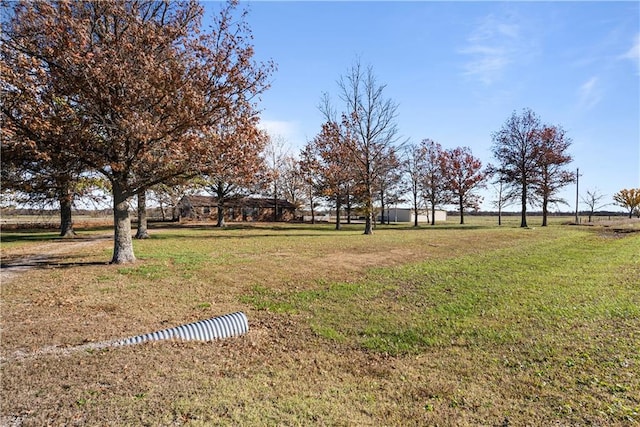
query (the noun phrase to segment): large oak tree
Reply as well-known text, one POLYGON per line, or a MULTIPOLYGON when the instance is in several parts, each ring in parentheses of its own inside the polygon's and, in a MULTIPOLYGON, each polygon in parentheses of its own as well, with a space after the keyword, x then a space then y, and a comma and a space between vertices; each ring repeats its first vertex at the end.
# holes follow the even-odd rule
POLYGON ((531 109, 524 109, 521 114, 513 113, 500 130, 492 135, 493 143, 492 149, 494 157, 499 161, 498 165, 492 167, 493 173, 497 173, 506 189, 506 200, 519 198, 521 203, 521 227, 527 227, 526 215, 527 205, 541 204, 543 212, 543 226, 547 225, 548 204, 562 202, 557 196, 558 190, 575 180, 575 175, 563 168, 573 160, 568 151, 571 141, 561 127, 543 124, 538 116, 531 109))
MULTIPOLYGON (((54 143, 63 144, 66 152, 102 174, 110 181, 114 204, 114 250, 112 263, 134 262, 128 201, 142 190, 197 168, 213 142, 205 136, 236 108, 253 108, 253 99, 268 87, 266 81, 272 70, 272 64, 256 64, 252 59, 251 34, 243 14, 237 11, 237 1, 223 6, 209 29, 201 28, 203 9, 197 2, 120 1, 91 1, 21 2, 15 4, 11 19, 3 29, 2 52, 21 64, 3 77, 3 86, 15 87, 23 79, 33 81, 36 93, 41 80, 55 88, 54 98, 74 125, 73 129, 64 128, 66 139, 54 143)), ((62 128, 58 122, 39 120, 43 115, 38 113, 45 104, 37 97, 23 97, 22 115, 35 117, 29 126, 39 132, 51 131, 59 133, 62 128)))
POLYGON ((59 95, 57 82, 53 75, 33 65, 35 60, 16 51, 8 37, 11 33, 3 28, 0 49, 0 124, 2 172, 2 185, 4 189, 10 188, 22 195, 22 202, 32 205, 44 206, 59 202, 61 236, 68 237, 75 235, 72 223, 72 206, 79 187, 78 182, 85 168, 78 158, 65 150, 65 146, 73 143, 72 139, 77 125, 65 104, 69 101, 59 95))
POLYGON ((538 139, 541 122, 538 116, 531 109, 524 109, 520 115, 513 111, 511 116, 503 125, 501 129, 492 135, 493 142, 492 151, 498 163, 495 167, 507 191, 506 199, 514 199, 519 197, 521 204, 521 227, 527 227, 526 211, 532 195, 533 187, 538 175, 538 139))

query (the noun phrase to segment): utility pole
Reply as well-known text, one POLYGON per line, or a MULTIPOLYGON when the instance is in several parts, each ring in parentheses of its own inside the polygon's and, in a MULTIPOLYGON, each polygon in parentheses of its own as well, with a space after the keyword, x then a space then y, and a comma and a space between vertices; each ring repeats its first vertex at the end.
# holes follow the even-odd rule
POLYGON ((579 225, 579 216, 578 218, 579 210, 579 168, 577 168, 576 175, 576 202, 575 219, 575 223, 579 225))

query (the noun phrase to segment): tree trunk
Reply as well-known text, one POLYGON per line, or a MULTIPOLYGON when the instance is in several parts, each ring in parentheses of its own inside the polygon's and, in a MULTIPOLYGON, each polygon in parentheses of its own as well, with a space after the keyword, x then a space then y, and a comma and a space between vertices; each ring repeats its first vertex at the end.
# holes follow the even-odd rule
POLYGON ((310 198, 311 217, 311 223, 314 224, 315 224, 315 206, 313 197, 310 198))
POLYGON ((133 249, 133 243, 131 233, 131 223, 128 208, 128 200, 121 188, 114 182, 113 187, 114 211, 114 246, 113 257, 110 263, 119 264, 132 263, 136 261, 133 249))
POLYGON ((502 179, 499 184, 499 191, 498 210, 498 225, 501 226, 501 218, 503 202, 502 195, 502 185, 503 187, 502 179))
POLYGON ((72 215, 72 196, 68 193, 59 198, 60 208, 60 236, 64 238, 72 238, 76 236, 76 234, 73 228, 72 215))
POLYGON ((166 220, 166 208, 164 204, 160 200, 160 206, 162 221, 165 222, 166 220))
POLYGON ((365 222, 364 235, 372 235, 373 233, 373 223, 372 218, 374 214, 372 199, 370 192, 369 195, 367 202, 366 200, 366 215, 365 222))
POLYGON ((224 201, 220 199, 218 199, 217 214, 217 220, 216 227, 222 228, 226 226, 224 218, 225 214, 225 210, 223 205, 224 201))
POLYGON ((149 238, 148 230, 147 226, 146 203, 146 190, 142 189, 137 195, 137 229, 135 237, 137 239, 145 239, 149 238))
POLYGON ((372 235, 373 233, 373 222, 372 220, 373 212, 371 212, 366 215, 365 224, 364 235, 372 235))
POLYGON ((435 225, 435 205, 432 201, 431 206, 431 225, 435 225))
POLYGON ((460 216, 460 224, 463 225, 464 223, 464 210, 463 197, 461 196, 459 196, 459 200, 460 216))
POLYGON ((278 190, 277 186, 274 186, 274 194, 273 201, 274 199, 274 204, 273 221, 276 222, 278 221, 278 190))
POLYGON ((547 226, 547 222, 548 210, 547 205, 548 207, 548 201, 546 197, 545 197, 543 201, 542 208, 542 212, 543 216, 542 225, 543 227, 547 226))
POLYGON ((527 200, 527 191, 526 184, 523 184, 521 199, 521 223, 520 227, 522 228, 526 228, 527 226, 526 214, 527 200))
POLYGON ((380 195, 381 211, 380 209, 381 215, 381 224, 384 225, 385 225, 385 206, 384 193, 385 192, 381 191, 380 195))
POLYGON ((335 228, 336 230, 340 230, 341 228, 341 217, 340 219, 341 202, 339 196, 336 200, 336 224, 335 228))

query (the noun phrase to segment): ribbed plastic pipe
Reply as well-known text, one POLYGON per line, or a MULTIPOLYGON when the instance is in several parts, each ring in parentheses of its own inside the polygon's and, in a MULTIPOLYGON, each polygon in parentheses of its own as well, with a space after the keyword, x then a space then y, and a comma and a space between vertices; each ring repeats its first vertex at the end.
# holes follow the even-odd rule
POLYGON ((243 335, 248 332, 249 327, 246 315, 242 312, 236 312, 221 316, 162 330, 147 334, 131 337, 117 342, 116 345, 125 345, 138 344, 149 341, 154 341, 175 339, 184 340, 209 341, 243 335))

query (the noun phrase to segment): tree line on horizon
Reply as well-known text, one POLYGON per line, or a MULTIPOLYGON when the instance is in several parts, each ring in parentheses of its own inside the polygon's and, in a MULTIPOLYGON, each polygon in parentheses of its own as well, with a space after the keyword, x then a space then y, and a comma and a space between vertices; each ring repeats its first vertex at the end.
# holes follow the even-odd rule
POLYGON ((319 107, 325 120, 316 137, 305 145, 298 156, 287 155, 283 139, 273 138, 259 128, 259 100, 277 66, 272 62, 256 63, 245 10, 239 10, 237 0, 222 4, 209 29, 202 26, 203 9, 197 1, 181 2, 129 1, 122 0, 110 2, 26 1, 2 4, 4 20, 0 46, 2 197, 12 191, 25 195, 32 203, 56 201, 60 207, 61 235, 73 236, 72 207, 75 199, 110 193, 113 205, 114 225, 113 263, 135 262, 129 213, 131 201, 137 200, 138 220, 137 238, 146 238, 146 194, 151 194, 168 205, 187 192, 202 189, 218 199, 218 226, 224 226, 224 200, 243 194, 259 193, 301 205, 305 203, 312 213, 320 200, 333 204, 338 212, 359 209, 365 216, 364 234, 372 234, 376 211, 408 197, 415 210, 428 205, 433 223, 435 207, 456 204, 463 224, 465 210, 476 210, 481 200, 477 192, 491 182, 499 187, 498 210, 518 199, 522 212, 522 227, 526 226, 526 206, 542 206, 544 226, 549 204, 561 202, 557 197, 559 190, 577 178, 565 168, 572 159, 568 151, 571 141, 560 126, 546 124, 531 110, 516 111, 492 137, 496 165, 483 166, 467 146, 447 149, 429 138, 416 143, 400 139, 397 123, 397 104, 384 95, 385 85, 378 83, 371 67, 362 67, 358 61, 338 81, 339 109, 328 94, 323 94, 319 107))

